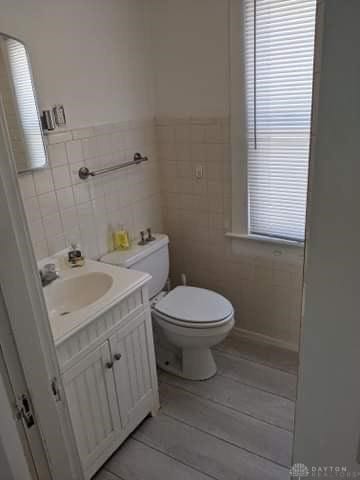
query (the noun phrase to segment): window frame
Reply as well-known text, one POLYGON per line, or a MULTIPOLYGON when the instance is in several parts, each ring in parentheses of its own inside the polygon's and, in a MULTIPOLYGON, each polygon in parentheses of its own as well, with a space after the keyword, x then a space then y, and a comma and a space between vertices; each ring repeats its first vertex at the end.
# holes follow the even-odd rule
POLYGON ((228 237, 239 240, 247 240, 273 244, 304 248, 304 241, 260 235, 250 233, 249 224, 248 181, 248 168, 247 153, 248 149, 247 128, 246 95, 245 49, 241 48, 239 53, 239 46, 244 45, 244 22, 238 20, 244 18, 244 0, 230 0, 229 5, 229 95, 230 130, 230 151, 232 174, 231 186, 232 190, 232 196, 231 229, 224 234, 228 237))

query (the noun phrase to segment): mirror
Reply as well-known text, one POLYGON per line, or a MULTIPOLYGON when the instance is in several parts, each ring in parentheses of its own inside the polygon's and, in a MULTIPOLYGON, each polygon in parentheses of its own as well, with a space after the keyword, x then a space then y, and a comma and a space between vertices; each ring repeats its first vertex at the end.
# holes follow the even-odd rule
POLYGON ((29 171, 47 166, 47 156, 42 131, 41 121, 39 115, 30 63, 27 51, 23 43, 16 39, 0 33, 0 113, 6 122, 18 173, 29 171))

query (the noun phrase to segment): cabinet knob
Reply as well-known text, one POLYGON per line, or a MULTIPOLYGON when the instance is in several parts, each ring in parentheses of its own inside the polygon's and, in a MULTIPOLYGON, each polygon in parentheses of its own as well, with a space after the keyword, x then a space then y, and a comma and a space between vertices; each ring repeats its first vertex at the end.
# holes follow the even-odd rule
POLYGON ((114 355, 114 359, 117 361, 121 359, 122 355, 119 353, 115 354, 114 355))
POLYGON ((105 364, 106 368, 111 369, 113 366, 113 362, 108 362, 105 364))

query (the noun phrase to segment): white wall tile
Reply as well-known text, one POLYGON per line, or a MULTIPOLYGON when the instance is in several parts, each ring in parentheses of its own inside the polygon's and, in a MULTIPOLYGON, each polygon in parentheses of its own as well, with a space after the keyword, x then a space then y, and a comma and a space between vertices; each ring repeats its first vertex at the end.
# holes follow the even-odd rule
POLYGON ((98 156, 97 141, 96 137, 90 137, 82 140, 82 153, 83 157, 85 160, 96 157, 98 156))
POLYGON ((57 199, 55 193, 56 192, 50 192, 38 196, 38 200, 41 214, 42 217, 47 217, 58 212, 58 208, 57 199))
POLYGON ((57 167, 52 169, 53 178, 55 190, 56 190, 67 187, 71 185, 71 179, 68 165, 62 165, 64 166, 57 167))
POLYGON ((90 127, 85 128, 77 129, 76 129, 72 131, 72 137, 75 141, 76 140, 82 139, 94 136, 94 128, 90 127))
POLYGON ((43 223, 46 236, 49 239, 53 237, 61 235, 63 233, 63 229, 60 214, 58 213, 53 213, 53 214, 49 216, 43 217, 43 223))
POLYGON ((75 202, 73 191, 71 186, 57 190, 56 193, 57 199, 60 210, 63 210, 70 207, 74 206, 75 202))
POLYGON ((53 133, 48 133, 47 138, 49 146, 50 145, 66 142, 72 140, 72 134, 70 131, 66 132, 56 132, 56 131, 53 133))
POLYGON ((34 241, 33 239, 33 245, 35 257, 39 259, 49 256, 48 244, 47 243, 46 239, 39 241, 34 241))
POLYGON ((40 218, 36 220, 32 220, 29 224, 29 228, 31 237, 33 241, 33 242, 37 243, 41 241, 45 240, 46 236, 45 237, 45 232, 43 224, 43 222, 40 218))
POLYGON ((54 190, 54 187, 50 169, 44 169, 36 172, 34 175, 35 190, 37 195, 39 195, 50 192, 54 190))
POLYGON ((36 195, 36 197, 32 197, 25 200, 24 201, 24 206, 27 219, 29 223, 40 219, 41 215, 39 204, 39 199, 36 195))
POLYGON ((77 204, 85 203, 90 201, 90 194, 89 187, 87 183, 83 182, 84 183, 78 184, 73 186, 73 190, 74 194, 75 202, 77 204))
POLYGON ((48 152, 50 164, 53 167, 61 166, 66 164, 68 160, 65 145, 65 143, 56 143, 58 144, 54 144, 48 145, 48 152))
POLYGON ((85 182, 79 178, 79 169, 83 167, 84 167, 84 162, 80 162, 78 163, 74 163, 69 166, 69 171, 72 185, 73 184, 74 185, 85 182))
POLYGON ((78 217, 77 208, 75 207, 71 207, 61 211, 61 215, 62 223, 64 227, 64 231, 67 232, 73 230, 74 228, 79 226, 79 221, 78 217))
POLYGON ((35 187, 34 183, 33 176, 32 174, 23 174, 18 176, 18 179, 21 193, 24 199, 26 199, 35 196, 35 187))
POLYGON ((63 235, 58 235, 60 236, 55 236, 47 239, 48 249, 48 255, 52 255, 62 250, 67 246, 66 243, 65 236, 63 235))
POLYGON ((80 163, 78 162, 83 162, 82 143, 80 140, 76 140, 66 143, 67 155, 68 161, 70 165, 80 163))

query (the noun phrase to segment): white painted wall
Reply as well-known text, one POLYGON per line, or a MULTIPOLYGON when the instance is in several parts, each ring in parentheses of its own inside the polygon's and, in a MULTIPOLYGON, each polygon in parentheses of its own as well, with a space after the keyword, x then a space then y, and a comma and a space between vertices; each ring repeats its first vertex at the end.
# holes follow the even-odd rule
POLYGON ((66 109, 69 128, 74 128, 133 119, 154 114, 148 77, 151 73, 144 41, 144 28, 141 0, 50 0, 46 2, 42 0, 1 0, 0 31, 18 37, 24 41, 29 49, 41 108, 49 107, 55 103, 63 103, 66 109))
POLYGON ((229 63, 228 40, 228 0, 146 0, 147 23, 150 27, 149 35, 153 42, 153 58, 155 70, 156 102, 156 111, 158 116, 226 116, 229 112, 228 83, 229 63))
POLYGON ((302 332, 300 374, 297 406, 294 451, 294 461, 312 465, 345 465, 349 471, 360 472, 360 466, 356 461, 360 432, 360 384, 359 380, 360 350, 359 346, 360 330, 359 262, 360 230, 360 191, 359 187, 360 169, 359 155, 360 149, 360 63, 359 58, 360 32, 358 22, 360 15, 360 2, 356 0, 325 0, 325 20, 321 64, 320 91, 316 141, 313 154, 313 176, 311 184, 312 198, 309 214, 310 237, 307 246, 307 255, 305 279, 305 302, 302 332))

